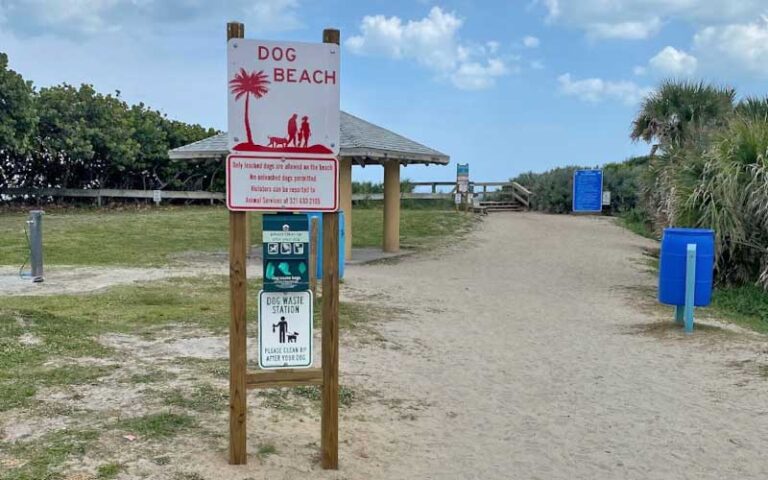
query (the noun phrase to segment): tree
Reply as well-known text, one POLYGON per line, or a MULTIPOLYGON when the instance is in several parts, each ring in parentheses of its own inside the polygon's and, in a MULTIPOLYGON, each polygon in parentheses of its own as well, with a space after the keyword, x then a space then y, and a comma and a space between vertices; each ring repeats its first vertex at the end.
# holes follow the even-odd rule
POLYGON ((42 89, 36 99, 39 118, 40 151, 50 156, 49 167, 45 173, 49 187, 89 188, 104 188, 108 185, 123 189, 130 184, 131 176, 140 145, 134 140, 127 105, 119 97, 119 91, 115 96, 98 94, 91 85, 82 85, 78 88, 65 84, 42 89))
POLYGON ((244 122, 247 136, 247 143, 254 144, 249 119, 249 100, 251 95, 258 99, 266 95, 269 91, 267 85, 271 83, 267 78, 267 75, 262 71, 249 73, 243 67, 229 83, 231 88, 231 93, 235 95, 235 101, 245 96, 244 122))
POLYGON ((0 152, 25 153, 31 148, 36 121, 33 100, 33 90, 31 82, 25 81, 20 74, 8 68, 8 58, 6 54, 0 52, 0 152))
POLYGON ((652 146, 651 157, 656 153, 657 148, 667 151, 673 148, 691 144, 701 146, 707 143, 712 132, 726 124, 733 110, 735 92, 732 88, 715 86, 701 83, 665 81, 659 89, 644 100, 632 126, 631 138, 635 141, 658 142, 658 146, 652 146))

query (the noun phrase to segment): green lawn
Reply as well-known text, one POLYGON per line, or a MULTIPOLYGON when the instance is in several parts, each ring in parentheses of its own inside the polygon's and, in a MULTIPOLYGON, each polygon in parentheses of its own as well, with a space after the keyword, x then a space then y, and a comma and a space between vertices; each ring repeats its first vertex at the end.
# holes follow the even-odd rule
MULTIPOLYGON (((161 265, 168 263, 174 254, 189 251, 226 251, 228 238, 228 215, 224 207, 197 207, 185 206, 144 209, 104 210, 83 209, 67 210, 56 209, 48 211, 44 218, 44 252, 46 264, 73 265, 123 265, 138 266, 161 265)), ((403 245, 417 248, 431 245, 440 240, 465 231, 471 226, 474 217, 448 210, 403 209, 401 216, 401 240, 403 245)), ((0 213, 0 265, 20 265, 26 256, 27 249, 24 229, 26 213, 0 213)), ((354 246, 377 246, 382 243, 383 215, 381 208, 355 209, 353 216, 354 246)), ((253 243, 259 243, 261 232, 260 216, 254 213, 251 228, 253 243)))

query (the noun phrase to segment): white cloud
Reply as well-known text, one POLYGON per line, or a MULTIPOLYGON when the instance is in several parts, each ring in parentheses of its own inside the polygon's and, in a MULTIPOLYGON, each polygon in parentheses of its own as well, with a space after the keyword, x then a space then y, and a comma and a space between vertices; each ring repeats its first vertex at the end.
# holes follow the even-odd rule
POLYGON ((485 89, 493 86, 496 78, 508 74, 509 70, 504 63, 497 59, 489 59, 485 65, 475 62, 462 63, 456 71, 451 74, 451 79, 454 85, 461 89, 470 90, 476 90, 485 89))
POLYGON ((522 41, 523 45, 527 48, 535 48, 540 46, 540 39, 534 36, 525 36, 522 41))
POLYGON ((647 72, 647 68, 642 66, 634 66, 633 71, 634 75, 639 76, 644 76, 647 72))
POLYGON ((666 20, 680 19, 703 25, 748 22, 760 15, 768 12, 768 6, 765 0, 533 0, 546 9, 548 22, 566 25, 582 29, 592 38, 644 39, 657 33, 666 20))
POLYGON ((387 17, 383 15, 365 16, 360 24, 360 33, 347 39, 344 45, 353 53, 363 55, 379 55, 397 59, 406 59, 413 60, 436 73, 441 77, 449 79, 456 87, 463 89, 480 89, 492 87, 498 77, 505 75, 511 71, 502 58, 497 55, 499 47, 498 42, 492 41, 482 45, 463 44, 458 40, 458 33, 464 22, 453 13, 443 11, 440 7, 434 6, 427 16, 419 20, 410 20, 405 22, 397 16, 387 17))
POLYGON ((613 38, 631 40, 639 40, 648 38, 658 33, 661 27, 661 22, 659 18, 655 17, 641 21, 631 21, 611 23, 605 22, 592 23, 587 25, 587 30, 590 37, 597 38, 613 38))
POLYGON ((768 76, 768 17, 764 17, 761 21, 752 23, 721 26, 711 26, 703 29, 694 36, 694 47, 700 56, 705 56, 709 63, 723 64, 727 66, 732 66, 762 75, 768 76))
POLYGON ((234 15, 241 18, 250 28, 266 31, 284 30, 300 26, 297 15, 300 0, 222 0, 216 3, 197 0, 0 0, 0 30, 23 36, 58 35, 65 37, 82 37, 120 30, 158 31, 174 24, 184 24, 196 21, 205 22, 228 20, 234 15))
POLYGON ((678 50, 670 46, 668 46, 663 49, 649 61, 650 67, 663 74, 682 76, 688 76, 693 75, 696 71, 698 66, 698 62, 697 58, 681 50, 678 50))
POLYGON ((570 74, 566 73, 558 77, 559 87, 559 91, 563 94, 569 96, 573 96, 583 101, 591 103, 597 103, 609 100, 617 100, 627 105, 633 105, 638 103, 646 96, 652 92, 651 88, 639 86, 633 82, 627 81, 620 81, 616 82, 608 81, 598 78, 591 78, 579 80, 574 80, 570 74))

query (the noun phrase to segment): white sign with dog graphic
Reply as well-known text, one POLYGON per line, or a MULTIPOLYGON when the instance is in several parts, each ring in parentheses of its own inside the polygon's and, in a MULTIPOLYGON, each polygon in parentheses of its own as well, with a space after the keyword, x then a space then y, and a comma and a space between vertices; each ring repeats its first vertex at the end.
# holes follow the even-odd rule
POLYGON ((334 44, 320 43, 276 42, 235 38, 228 42, 227 56, 228 70, 228 126, 229 148, 231 152, 311 154, 329 154, 335 156, 339 154, 340 120, 340 47, 334 44))
POLYGON ((299 368, 310 368, 313 361, 312 345, 313 341, 313 300, 311 291, 291 292, 270 292, 260 291, 259 298, 259 366, 264 369, 299 368))

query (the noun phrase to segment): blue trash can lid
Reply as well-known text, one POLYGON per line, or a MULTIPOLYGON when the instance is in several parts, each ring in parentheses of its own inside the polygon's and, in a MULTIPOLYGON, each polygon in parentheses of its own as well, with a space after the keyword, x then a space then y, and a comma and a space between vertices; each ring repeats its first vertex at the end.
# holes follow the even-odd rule
POLYGON ((664 229, 664 234, 671 233, 669 234, 684 235, 714 235, 714 230, 710 229, 690 228, 674 227, 664 229))

